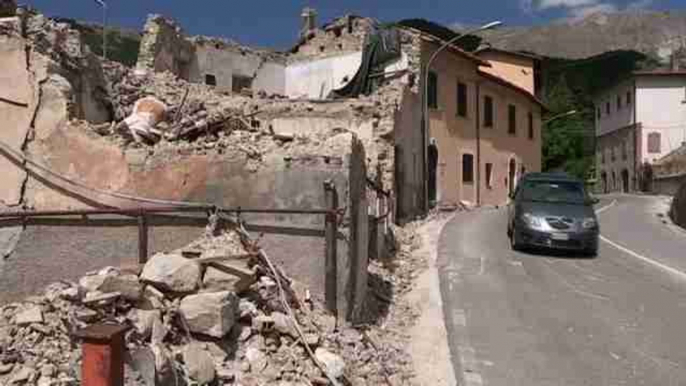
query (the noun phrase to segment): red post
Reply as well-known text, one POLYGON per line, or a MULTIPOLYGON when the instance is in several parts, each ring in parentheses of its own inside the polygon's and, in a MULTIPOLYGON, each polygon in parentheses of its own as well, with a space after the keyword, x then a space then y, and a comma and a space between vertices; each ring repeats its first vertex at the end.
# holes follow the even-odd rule
POLYGON ((128 327, 119 325, 100 324, 91 326, 76 333, 76 336, 82 339, 82 380, 81 384, 84 386, 124 386, 124 334, 128 327))

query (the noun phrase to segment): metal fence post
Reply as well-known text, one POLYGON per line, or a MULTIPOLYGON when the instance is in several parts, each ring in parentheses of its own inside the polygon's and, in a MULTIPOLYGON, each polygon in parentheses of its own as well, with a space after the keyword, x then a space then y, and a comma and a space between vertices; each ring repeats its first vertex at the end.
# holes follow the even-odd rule
POLYGON ((335 185, 331 180, 326 180, 324 184, 326 207, 330 212, 325 216, 325 238, 326 242, 325 251, 325 295, 326 305, 329 310, 337 314, 337 246, 338 224, 337 220, 338 200, 338 196, 335 185))
POLYGON ((144 211, 141 211, 138 217, 138 221, 139 239, 139 264, 144 264, 147 262, 148 252, 148 229, 146 216, 144 211))

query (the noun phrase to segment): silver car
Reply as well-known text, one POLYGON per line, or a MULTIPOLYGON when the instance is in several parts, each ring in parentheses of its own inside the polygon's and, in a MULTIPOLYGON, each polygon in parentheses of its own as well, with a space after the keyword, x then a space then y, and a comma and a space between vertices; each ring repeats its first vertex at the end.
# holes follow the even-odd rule
POLYGON ((519 250, 528 247, 538 247, 582 252, 587 255, 596 256, 598 248, 599 225, 593 206, 598 201, 587 194, 582 181, 562 174, 544 173, 531 173, 521 179, 516 190, 511 196, 511 201, 508 206, 508 234, 512 249, 519 250))

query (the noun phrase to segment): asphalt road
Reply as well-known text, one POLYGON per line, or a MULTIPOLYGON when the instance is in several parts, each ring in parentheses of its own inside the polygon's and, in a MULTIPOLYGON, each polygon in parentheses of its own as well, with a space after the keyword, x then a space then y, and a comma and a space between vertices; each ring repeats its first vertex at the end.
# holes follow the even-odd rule
POLYGON ((460 214, 445 227, 439 242, 438 261, 441 290, 451 353, 457 377, 465 385, 539 386, 546 385, 686 385, 686 232, 664 221, 667 206, 665 198, 621 195, 604 197, 598 207, 603 240, 597 257, 593 259, 568 255, 551 255, 511 252, 506 234, 506 213, 504 209, 486 209, 460 214))

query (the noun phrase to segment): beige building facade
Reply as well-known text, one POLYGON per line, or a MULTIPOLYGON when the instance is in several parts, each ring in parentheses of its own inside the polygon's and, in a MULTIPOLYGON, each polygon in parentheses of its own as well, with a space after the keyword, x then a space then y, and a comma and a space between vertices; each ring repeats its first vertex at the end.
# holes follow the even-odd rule
MULTIPOLYGON (((445 50, 432 64, 429 79, 429 136, 436 140, 438 149, 437 184, 437 202, 439 206, 448 207, 464 203, 479 205, 501 205, 507 202, 509 193, 515 188, 518 180, 526 172, 541 171, 541 115, 545 107, 533 94, 534 84, 533 61, 520 61, 516 55, 512 55, 512 60, 501 53, 490 59, 466 54, 457 50, 445 50), (518 74, 509 79, 503 77, 512 74, 518 74)), ((427 60, 438 44, 425 43, 422 52, 423 61, 427 60)))

